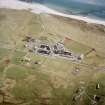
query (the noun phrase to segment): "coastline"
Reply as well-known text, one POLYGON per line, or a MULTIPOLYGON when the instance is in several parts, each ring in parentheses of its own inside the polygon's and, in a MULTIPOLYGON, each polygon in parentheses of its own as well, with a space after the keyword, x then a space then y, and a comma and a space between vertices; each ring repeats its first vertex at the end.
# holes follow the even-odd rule
POLYGON ((30 10, 30 12, 37 14, 45 13, 54 15, 58 15, 64 17, 70 18, 83 21, 89 23, 91 23, 103 25, 105 26, 105 21, 101 20, 99 20, 87 17, 81 16, 72 15, 59 12, 55 10, 49 8, 43 5, 35 3, 33 4, 20 1, 16 0, 0 0, 0 8, 14 9, 21 10, 30 10))

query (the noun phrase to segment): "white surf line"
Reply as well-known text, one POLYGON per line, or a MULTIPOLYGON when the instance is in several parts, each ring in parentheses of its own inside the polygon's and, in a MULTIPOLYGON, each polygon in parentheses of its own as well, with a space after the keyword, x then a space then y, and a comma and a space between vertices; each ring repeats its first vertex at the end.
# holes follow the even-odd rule
POLYGON ((49 8, 43 5, 35 3, 31 4, 33 3, 28 3, 16 0, 0 0, 0 8, 16 9, 19 10, 25 10, 32 9, 30 11, 33 13, 37 14, 44 13, 50 14, 57 15, 64 17, 73 18, 71 19, 81 20, 85 22, 90 23, 100 24, 105 26, 105 21, 101 20, 99 20, 87 17, 82 16, 70 15, 59 12, 49 8))

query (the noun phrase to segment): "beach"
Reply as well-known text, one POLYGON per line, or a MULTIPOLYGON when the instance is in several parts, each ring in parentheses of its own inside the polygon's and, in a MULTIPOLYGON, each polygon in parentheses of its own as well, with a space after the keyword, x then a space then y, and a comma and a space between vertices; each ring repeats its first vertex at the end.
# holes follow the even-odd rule
POLYGON ((33 3, 28 3, 16 0, 0 0, 0 8, 16 9, 21 10, 29 10, 33 13, 39 14, 42 13, 52 14, 61 16, 70 18, 78 20, 80 20, 84 21, 88 23, 93 23, 98 24, 105 25, 105 21, 101 20, 99 20, 83 16, 79 16, 66 14, 56 11, 45 6, 40 4, 35 3, 31 4, 33 3))
POLYGON ((63 14, 51 9, 39 4, 34 4, 23 2, 16 0, 0 0, 0 92, 0 105, 32 105, 76 105, 90 105, 91 102, 93 102, 93 97, 96 95, 100 97, 100 102, 97 101, 97 105, 105 105, 103 101, 105 98, 103 95, 105 94, 105 25, 93 24, 98 22, 94 19, 90 21, 89 18, 63 14), (97 83, 100 84, 100 90, 96 89, 97 83), (79 99, 74 97, 82 96, 79 99), (90 100, 87 95, 91 96, 90 100), (76 91, 80 91, 81 90, 80 94, 76 91), (73 101, 73 98, 78 99, 73 101))

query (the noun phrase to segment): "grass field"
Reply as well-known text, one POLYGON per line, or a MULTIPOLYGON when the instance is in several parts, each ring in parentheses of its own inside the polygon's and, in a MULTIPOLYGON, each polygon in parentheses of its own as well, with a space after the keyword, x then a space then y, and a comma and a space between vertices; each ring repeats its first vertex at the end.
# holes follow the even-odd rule
POLYGON ((33 14, 28 11, 23 10, 21 11, 5 9, 0 9, 0 105, 92 105, 93 101, 97 103, 93 105, 96 105, 105 105, 105 47, 105 30, 104 32, 105 27, 92 24, 88 24, 78 21, 70 19, 57 16, 54 16, 46 14, 33 14), (26 37, 24 36, 29 36, 37 38, 52 44, 61 40, 65 40, 65 36, 70 38, 70 40, 64 43, 67 48, 77 54, 85 54, 83 61, 80 63, 75 63, 69 60, 62 59, 58 58, 52 58, 33 54, 32 52, 28 52, 24 47, 24 43, 22 40, 26 37), (30 57, 30 62, 22 61, 25 56, 30 57), (94 99, 94 95, 98 96, 99 100, 94 99), (97 84, 99 84, 99 89, 96 89, 97 84), (94 47, 95 51, 91 51, 94 47), (33 63, 35 62, 40 62, 37 64, 33 63), (3 96, 6 98, 3 100, 3 96))

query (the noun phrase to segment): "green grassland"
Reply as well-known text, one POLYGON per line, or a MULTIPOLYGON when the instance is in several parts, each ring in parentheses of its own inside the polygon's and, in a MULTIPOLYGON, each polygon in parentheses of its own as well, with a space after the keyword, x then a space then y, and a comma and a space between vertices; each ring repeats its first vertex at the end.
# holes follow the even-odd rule
POLYGON ((52 15, 44 14, 34 14, 24 10, 18 11, 19 10, 0 9, 0 105, 92 105, 92 101, 94 100, 94 95, 96 95, 101 99, 94 105, 105 105, 105 47, 105 27, 100 25, 89 24, 82 22, 70 19, 52 15), (70 37, 68 38, 72 39, 64 43, 67 48, 75 53, 80 54, 85 54, 84 60, 80 63, 75 63, 69 60, 62 59, 58 58, 53 58, 36 55, 31 52, 28 52, 24 47, 24 42, 22 41, 26 36, 31 36, 39 39, 44 41, 48 43, 52 43, 60 41, 65 39, 65 37, 70 37), (31 59, 29 62, 22 61, 26 55, 31 59), (100 84, 100 89, 96 89, 96 84, 100 84), (86 54, 94 48, 95 50, 88 54, 86 54), (40 62, 37 64, 33 63, 35 62, 40 62), (82 91, 78 92, 79 88, 82 91), (3 96, 6 98, 3 100, 3 96), (77 98, 74 100, 72 99, 77 98))

